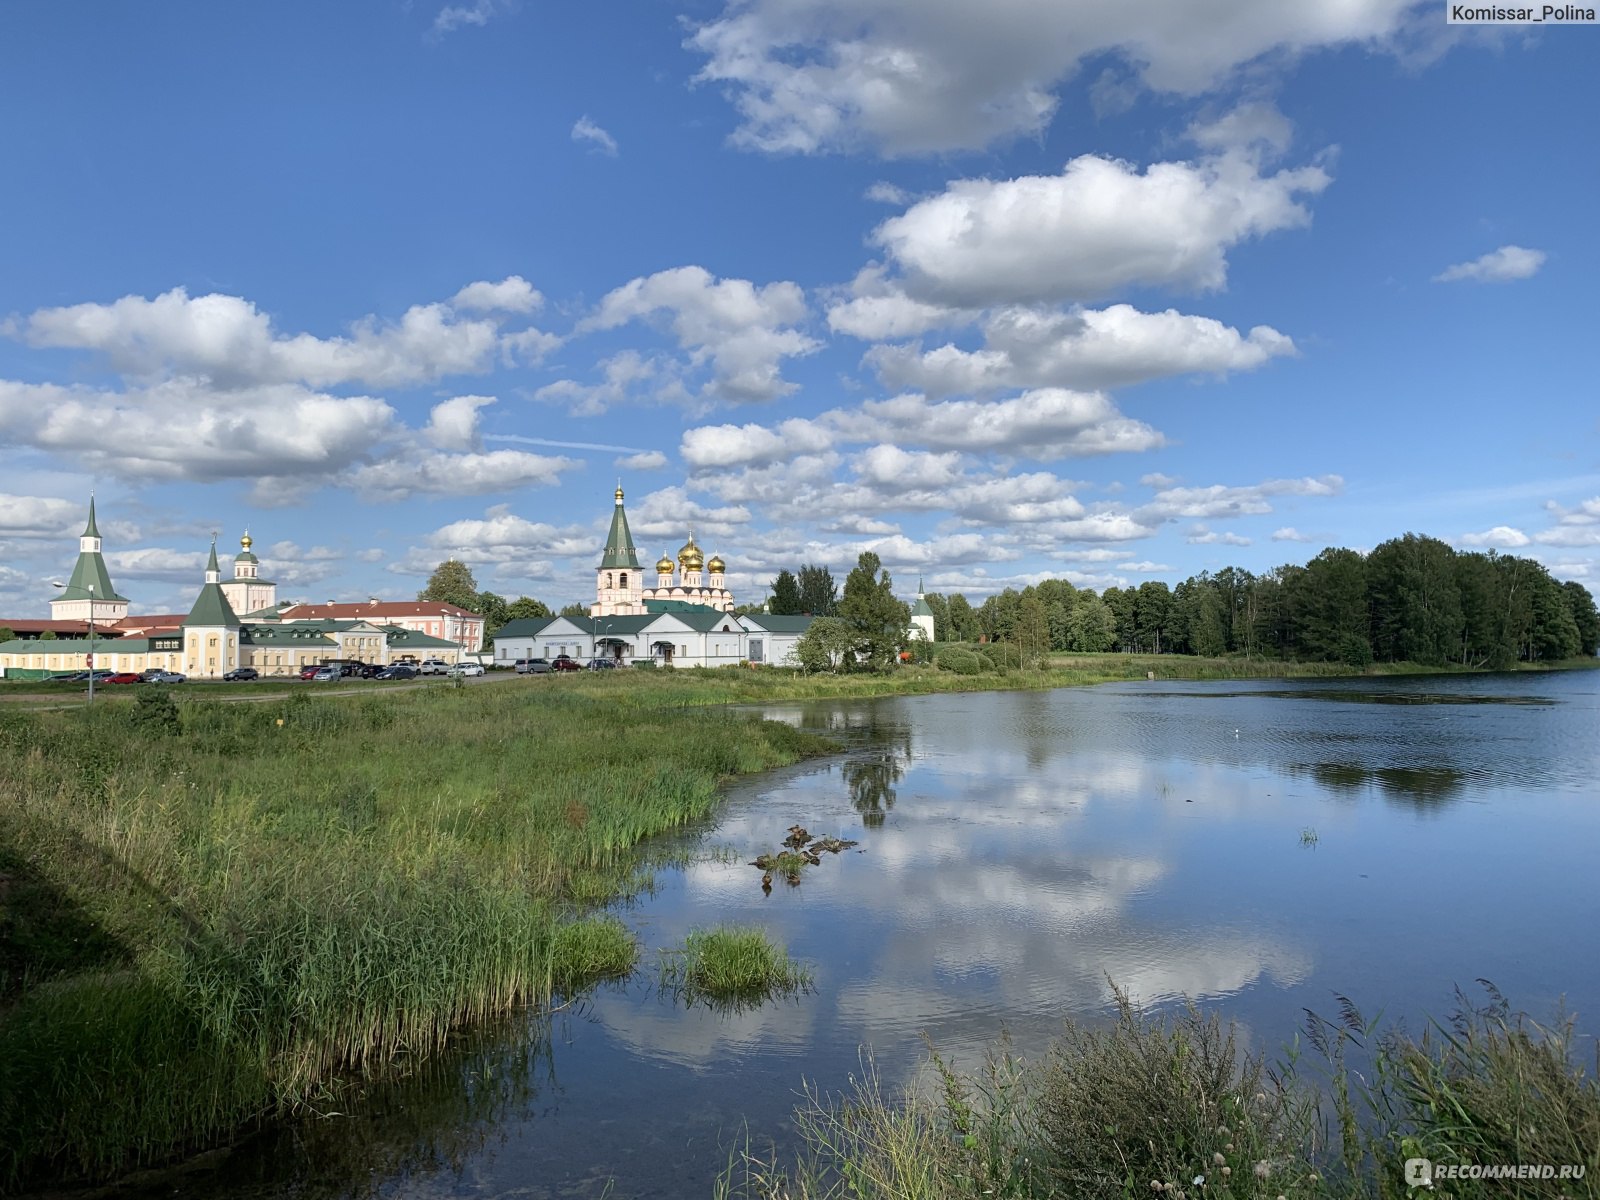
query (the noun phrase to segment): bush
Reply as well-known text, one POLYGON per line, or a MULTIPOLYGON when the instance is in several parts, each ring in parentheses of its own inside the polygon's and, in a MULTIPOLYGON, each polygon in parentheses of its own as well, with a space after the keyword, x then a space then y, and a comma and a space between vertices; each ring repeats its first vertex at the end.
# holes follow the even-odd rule
POLYGON ((984 644, 979 652, 996 664, 999 668, 1019 669, 1023 664, 1021 649, 1013 643, 998 642, 984 644))
POLYGON ((948 646, 939 648, 935 657, 935 663, 938 668, 960 675, 976 675, 982 672, 987 664, 976 655, 960 646, 948 646))
POLYGON ((182 730, 181 718, 176 704, 166 688, 153 685, 147 685, 137 688, 134 707, 129 711, 129 724, 141 736, 174 736, 182 730))

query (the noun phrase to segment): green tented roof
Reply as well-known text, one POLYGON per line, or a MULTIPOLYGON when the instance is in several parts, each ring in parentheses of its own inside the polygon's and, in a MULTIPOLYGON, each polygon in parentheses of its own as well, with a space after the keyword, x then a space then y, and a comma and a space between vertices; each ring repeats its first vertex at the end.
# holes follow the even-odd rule
POLYGON ((113 587, 103 558, 99 552, 81 552, 68 582, 61 595, 62 599, 84 599, 126 601, 113 587))
MULTIPOLYGON (((81 552, 60 599, 75 600, 85 599, 123 601, 128 599, 115 592, 101 553, 96 552, 81 552)), ((91 496, 88 519, 83 536, 99 539, 94 500, 91 496)))
POLYGON ((927 616, 932 617, 934 614, 924 598, 918 597, 911 609, 911 616, 927 616))
MULTIPOLYGON (((184 623, 185 626, 235 628, 240 626, 240 622, 218 583, 208 583, 203 586, 195 603, 184 623)), ((215 568, 215 554, 213 546, 211 567, 215 568)))
POLYGON ((629 528, 619 489, 605 549, 600 568, 638 569, 640 565, 629 528))

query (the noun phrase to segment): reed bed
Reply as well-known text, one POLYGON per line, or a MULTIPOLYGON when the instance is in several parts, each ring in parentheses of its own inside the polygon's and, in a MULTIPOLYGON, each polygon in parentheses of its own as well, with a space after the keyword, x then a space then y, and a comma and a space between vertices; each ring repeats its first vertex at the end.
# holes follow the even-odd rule
POLYGON ((1149 1196, 1162 1200, 1403 1200, 1426 1194, 1468 1200, 1578 1200, 1600 1196, 1600 1086, 1576 1053, 1571 1020, 1563 1016, 1544 1027, 1519 1014, 1490 986, 1490 1003, 1477 1008, 1465 1002, 1448 1021, 1434 1022, 1420 1039, 1365 1021, 1347 1000, 1332 1021, 1310 1014, 1304 1036, 1271 1065, 1238 1049, 1235 1026, 1190 1005, 1163 1014, 1140 1011, 1121 994, 1108 1024, 1067 1023, 1060 1041, 1034 1062, 1016 1058, 1002 1040, 975 1071, 958 1072, 932 1053, 920 1080, 899 1093, 887 1093, 870 1062, 849 1093, 831 1097, 809 1088, 795 1118, 801 1149, 787 1160, 736 1150, 715 1189, 720 1200, 952 1200, 988 1196, 1033 1200, 1149 1196), (1441 1179, 1431 1186, 1410 1186, 1405 1161, 1420 1158, 1444 1166, 1552 1167, 1553 1177, 1441 1179))
POLYGON ((296 695, 264 704, 180 703, 177 725, 133 717, 149 703, 36 713, 0 711, 0 892, 7 894, 7 940, 24 948, 0 966, 0 1191, 28 1181, 102 1177, 212 1142, 244 1123, 327 1101, 352 1074, 434 1053, 456 1027, 631 972, 637 951, 621 922, 588 909, 626 892, 641 866, 642 841, 708 815, 725 776, 777 766, 828 745, 787 726, 729 714, 619 705, 603 693, 509 685, 342 698, 296 695))

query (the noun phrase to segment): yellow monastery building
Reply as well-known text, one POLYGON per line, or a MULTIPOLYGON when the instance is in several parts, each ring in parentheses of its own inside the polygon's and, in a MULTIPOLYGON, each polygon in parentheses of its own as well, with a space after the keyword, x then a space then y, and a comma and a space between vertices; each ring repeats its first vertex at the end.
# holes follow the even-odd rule
POLYGON ((200 591, 187 615, 129 616, 130 601, 115 591, 105 564, 92 501, 73 574, 52 606, 52 638, 20 639, 0 644, 0 675, 12 678, 36 678, 90 668, 134 672, 157 669, 181 673, 192 679, 216 679, 240 667, 253 667, 263 676, 287 676, 332 660, 384 664, 401 659, 434 658, 453 663, 473 647, 424 630, 441 629, 482 643, 483 618, 451 605, 371 602, 366 605, 277 605, 275 584, 259 578, 259 564, 246 533, 230 580, 222 581, 214 540, 200 591))

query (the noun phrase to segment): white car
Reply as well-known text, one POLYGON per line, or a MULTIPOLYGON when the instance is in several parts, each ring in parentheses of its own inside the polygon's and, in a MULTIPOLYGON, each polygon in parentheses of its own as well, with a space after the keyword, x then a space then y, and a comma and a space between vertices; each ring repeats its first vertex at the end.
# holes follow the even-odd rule
POLYGON ((418 675, 445 675, 451 667, 442 659, 429 659, 422 661, 417 667, 418 675))
POLYGON ((485 674, 485 670, 482 665, 474 662, 458 662, 448 668, 447 674, 454 676, 481 676, 485 674))

